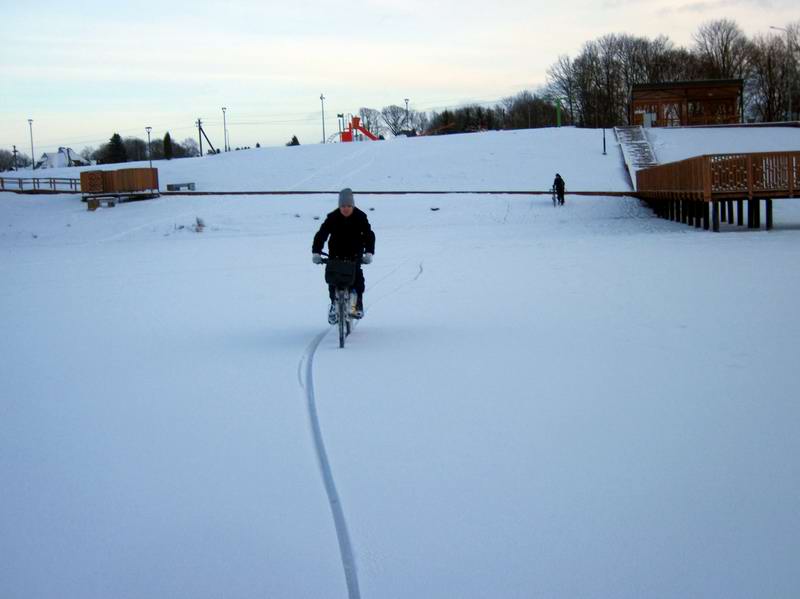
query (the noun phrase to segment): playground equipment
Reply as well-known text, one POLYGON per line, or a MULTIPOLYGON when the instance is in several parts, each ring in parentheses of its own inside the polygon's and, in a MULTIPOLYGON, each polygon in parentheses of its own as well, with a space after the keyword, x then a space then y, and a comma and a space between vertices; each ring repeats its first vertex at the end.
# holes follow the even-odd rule
POLYGON ((353 142, 355 132, 359 132, 371 140, 377 141, 379 138, 361 125, 361 119, 357 116, 352 116, 350 124, 340 134, 340 138, 341 142, 353 142))

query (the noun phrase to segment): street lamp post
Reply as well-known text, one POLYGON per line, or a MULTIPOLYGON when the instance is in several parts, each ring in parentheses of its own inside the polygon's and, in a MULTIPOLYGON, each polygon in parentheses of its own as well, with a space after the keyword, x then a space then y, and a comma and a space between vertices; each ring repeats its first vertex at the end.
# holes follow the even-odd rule
POLYGON ((13 149, 14 167, 14 171, 18 171, 17 160, 17 154, 18 152, 15 145, 13 145, 13 149))
POLYGON ((324 102, 325 98, 323 94, 321 94, 320 97, 321 104, 322 120, 322 144, 326 143, 325 125, 324 106, 324 102))
POLYGON ((148 156, 149 166, 152 170, 151 144, 151 133, 152 127, 146 125, 145 129, 146 129, 148 141, 147 146, 147 152, 148 156))
POLYGON ((404 101, 405 101, 406 109, 406 129, 408 132, 409 128, 409 98, 405 98, 404 101))
POLYGON ((786 121, 792 121, 792 93, 793 89, 792 84, 792 50, 790 34, 789 30, 785 28, 773 26, 770 26, 771 29, 782 31, 786 33, 787 55, 786 63, 787 75, 787 114, 786 121))
POLYGON ((227 131, 226 118, 226 107, 222 107, 223 119, 224 146, 224 151, 227 152, 229 151, 227 131))
POLYGON ((31 150, 31 158, 32 170, 35 170, 35 164, 36 166, 35 158, 33 141, 32 130, 32 125, 33 119, 28 118, 30 132, 31 150))

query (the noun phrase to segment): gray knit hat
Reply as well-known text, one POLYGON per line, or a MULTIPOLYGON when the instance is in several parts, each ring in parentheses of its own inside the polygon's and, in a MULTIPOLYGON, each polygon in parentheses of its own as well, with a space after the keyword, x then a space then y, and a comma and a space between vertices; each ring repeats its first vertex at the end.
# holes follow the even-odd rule
POLYGON ((352 190, 349 188, 343 188, 339 193, 338 205, 340 208, 344 206, 355 206, 353 194, 352 190))

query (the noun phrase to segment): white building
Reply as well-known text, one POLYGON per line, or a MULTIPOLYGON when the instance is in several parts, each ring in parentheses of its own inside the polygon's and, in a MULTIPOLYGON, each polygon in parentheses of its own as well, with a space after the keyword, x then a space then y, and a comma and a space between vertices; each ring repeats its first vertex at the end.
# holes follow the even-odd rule
POLYGON ((86 166, 92 163, 70 148, 60 147, 57 153, 44 153, 40 159, 36 164, 35 169, 60 168, 74 166, 86 166))

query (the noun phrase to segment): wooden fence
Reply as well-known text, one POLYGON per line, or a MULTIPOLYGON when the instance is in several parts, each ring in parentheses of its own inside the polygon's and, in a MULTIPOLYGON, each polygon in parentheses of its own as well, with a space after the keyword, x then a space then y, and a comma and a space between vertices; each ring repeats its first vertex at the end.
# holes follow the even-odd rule
POLYGON ((800 179, 800 152, 786 152, 704 155, 637 171, 637 193, 645 199, 668 199, 708 201, 727 199, 763 199, 781 197, 795 197, 800 179))
POLYGON ((718 232, 720 220, 734 223, 733 201, 737 202, 738 225, 744 225, 744 200, 748 202, 748 228, 760 228, 761 200, 766 204, 766 229, 772 229, 772 199, 797 197, 800 178, 800 151, 759 153, 705 155, 637 171, 637 195, 650 203, 659 216, 708 229, 710 225, 718 232))
POLYGON ((44 178, 0 177, 0 191, 8 191, 34 193, 75 193, 80 192, 80 180, 76 178, 60 178, 56 177, 44 178))

